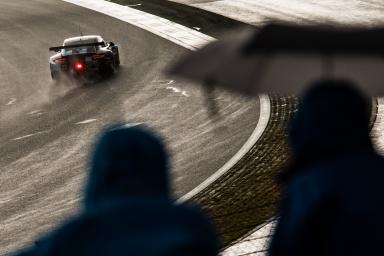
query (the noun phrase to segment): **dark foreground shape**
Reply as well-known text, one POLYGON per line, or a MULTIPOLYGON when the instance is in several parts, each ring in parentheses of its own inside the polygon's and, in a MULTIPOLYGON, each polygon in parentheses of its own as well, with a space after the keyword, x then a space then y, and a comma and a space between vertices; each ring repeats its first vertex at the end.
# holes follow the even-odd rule
POLYGON ((384 179, 384 159, 374 152, 369 135, 370 101, 362 95, 350 83, 343 81, 323 81, 317 83, 303 98, 299 106, 299 110, 293 121, 289 136, 292 153, 292 160, 291 165, 281 177, 282 181, 286 187, 285 195, 280 208, 280 218, 270 246, 269 255, 275 256, 280 255, 382 255, 382 246, 384 242, 384 188, 382 184, 384 179))
POLYGON ((321 77, 342 77, 355 81, 372 96, 384 96, 384 79, 383 71, 384 63, 382 56, 384 40, 384 28, 339 27, 319 26, 270 24, 260 29, 253 30, 210 43, 196 51, 190 52, 170 67, 167 72, 170 75, 192 80, 208 88, 221 87, 248 96, 257 96, 259 93, 297 95, 302 93, 310 82, 321 77))
POLYGON ((18 255, 80 255, 84 256, 111 255, 138 255, 142 256, 169 255, 175 256, 188 255, 202 256, 217 255, 218 245, 213 229, 208 219, 196 208, 190 206, 175 204, 170 195, 168 175, 168 157, 160 140, 144 129, 139 127, 116 126, 108 130, 97 143, 92 162, 85 194, 83 212, 37 243, 35 247, 18 255))

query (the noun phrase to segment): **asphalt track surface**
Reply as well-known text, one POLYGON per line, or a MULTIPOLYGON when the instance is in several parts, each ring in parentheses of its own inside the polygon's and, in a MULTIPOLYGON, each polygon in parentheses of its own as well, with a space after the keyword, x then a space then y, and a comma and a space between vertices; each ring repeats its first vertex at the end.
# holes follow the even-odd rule
POLYGON ((207 110, 204 96, 198 88, 178 81, 171 81, 163 77, 161 71, 170 61, 184 53, 185 49, 140 29, 110 17, 60 1, 48 0, 1 0, 0 5, 0 200, 0 254, 3 255, 21 246, 28 245, 38 234, 42 234, 78 209, 82 185, 85 177, 89 152, 97 133, 108 124, 115 121, 125 121, 142 122, 155 129, 165 138, 172 156, 172 174, 176 195, 181 196, 199 184, 224 164, 238 151, 248 138, 257 124, 259 112, 258 102, 219 92, 216 96, 221 118, 215 121, 211 119, 207 110), (79 24, 84 34, 101 34, 107 40, 116 42, 120 47, 122 67, 115 76, 86 86, 81 86, 51 82, 48 65, 48 47, 60 44, 64 38, 79 35, 79 24))

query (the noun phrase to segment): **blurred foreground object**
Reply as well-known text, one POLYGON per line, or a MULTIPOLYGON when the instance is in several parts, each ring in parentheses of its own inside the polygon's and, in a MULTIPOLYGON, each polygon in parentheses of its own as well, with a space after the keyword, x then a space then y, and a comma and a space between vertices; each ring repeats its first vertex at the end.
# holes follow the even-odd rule
POLYGON ((170 194, 169 182, 168 155, 161 140, 151 132, 139 126, 121 125, 108 129, 101 137, 98 142, 91 162, 91 166, 85 191, 84 208, 80 214, 68 221, 58 229, 36 243, 35 247, 18 255, 53 255, 58 256, 79 255, 83 256, 130 255, 153 256, 176 256, 180 255, 195 256, 210 256, 217 255, 219 248, 213 228, 209 221, 201 211, 194 207, 175 203, 170 194))
POLYGON ((281 202, 278 223, 270 246, 269 255, 276 256, 293 255, 297 256, 312 255, 318 256, 363 255, 383 255, 382 248, 384 241, 383 233, 384 229, 384 186, 382 185, 384 177, 384 159, 374 151, 369 133, 370 105, 369 97, 364 96, 351 82, 340 80, 324 80, 314 83, 300 100, 298 111, 292 121, 288 137, 292 157, 289 167, 282 173, 281 181, 284 186, 284 196, 281 202))
POLYGON ((269 25, 258 31, 244 31, 237 36, 214 42, 195 52, 190 53, 176 63, 167 71, 169 75, 186 78, 210 87, 214 86, 221 87, 246 95, 255 95, 261 93, 299 94, 310 82, 322 78, 348 79, 363 87, 361 88, 371 95, 376 96, 384 95, 384 60, 383 56, 384 50, 384 28, 366 29, 357 27, 335 28, 320 26, 280 25, 269 25))

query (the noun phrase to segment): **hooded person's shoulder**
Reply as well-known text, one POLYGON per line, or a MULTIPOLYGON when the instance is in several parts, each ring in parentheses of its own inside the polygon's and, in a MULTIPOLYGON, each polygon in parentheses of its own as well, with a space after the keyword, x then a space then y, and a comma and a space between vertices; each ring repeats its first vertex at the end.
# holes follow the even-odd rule
POLYGON ((203 230, 213 232, 213 226, 207 214, 201 209, 195 205, 188 203, 179 203, 168 199, 160 198, 137 198, 120 201, 114 204, 112 203, 100 206, 94 211, 86 217, 91 219, 95 218, 114 219, 116 220, 122 218, 125 223, 134 222, 132 223, 142 222, 147 225, 168 225, 169 227, 184 228, 190 231, 199 231, 203 230), (111 216, 108 218, 102 217, 104 216, 111 216))
POLYGON ((158 248, 159 254, 162 250, 177 251, 187 247, 197 251, 203 248, 213 253, 201 255, 216 255, 215 252, 219 250, 219 245, 214 228, 211 222, 199 208, 188 204, 178 204, 165 200, 155 200, 128 200, 122 202, 99 205, 96 209, 82 213, 66 222, 53 233, 26 255, 68 255, 83 255, 75 253, 81 252, 85 255, 91 255, 93 247, 108 251, 118 250, 122 252, 136 252, 145 244, 158 248))
POLYGON ((291 177, 287 185, 287 192, 290 196, 297 197, 305 197, 306 199, 313 200, 318 199, 326 194, 330 194, 334 186, 333 185, 332 172, 330 167, 325 171, 324 169, 325 165, 316 165, 308 167, 302 172, 298 172, 295 176, 291 177))
MULTIPOLYGON (((287 192, 291 194, 302 195, 315 195, 319 197, 326 196, 330 196, 343 193, 344 189, 346 194, 350 193, 350 190, 367 187, 383 187, 379 185, 384 178, 384 158, 374 152, 364 152, 360 154, 349 155, 335 159, 324 161, 308 166, 291 177, 287 185, 287 192)), ((370 191, 368 188, 364 191, 370 191)))

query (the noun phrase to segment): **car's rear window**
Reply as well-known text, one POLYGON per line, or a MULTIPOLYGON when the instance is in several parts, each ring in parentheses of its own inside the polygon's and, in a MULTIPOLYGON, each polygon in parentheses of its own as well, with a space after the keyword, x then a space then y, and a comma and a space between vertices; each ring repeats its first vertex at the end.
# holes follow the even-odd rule
POLYGON ((96 47, 94 46, 80 46, 82 47, 77 47, 65 49, 62 50, 62 55, 64 56, 80 54, 93 53, 97 52, 96 51, 96 47))

